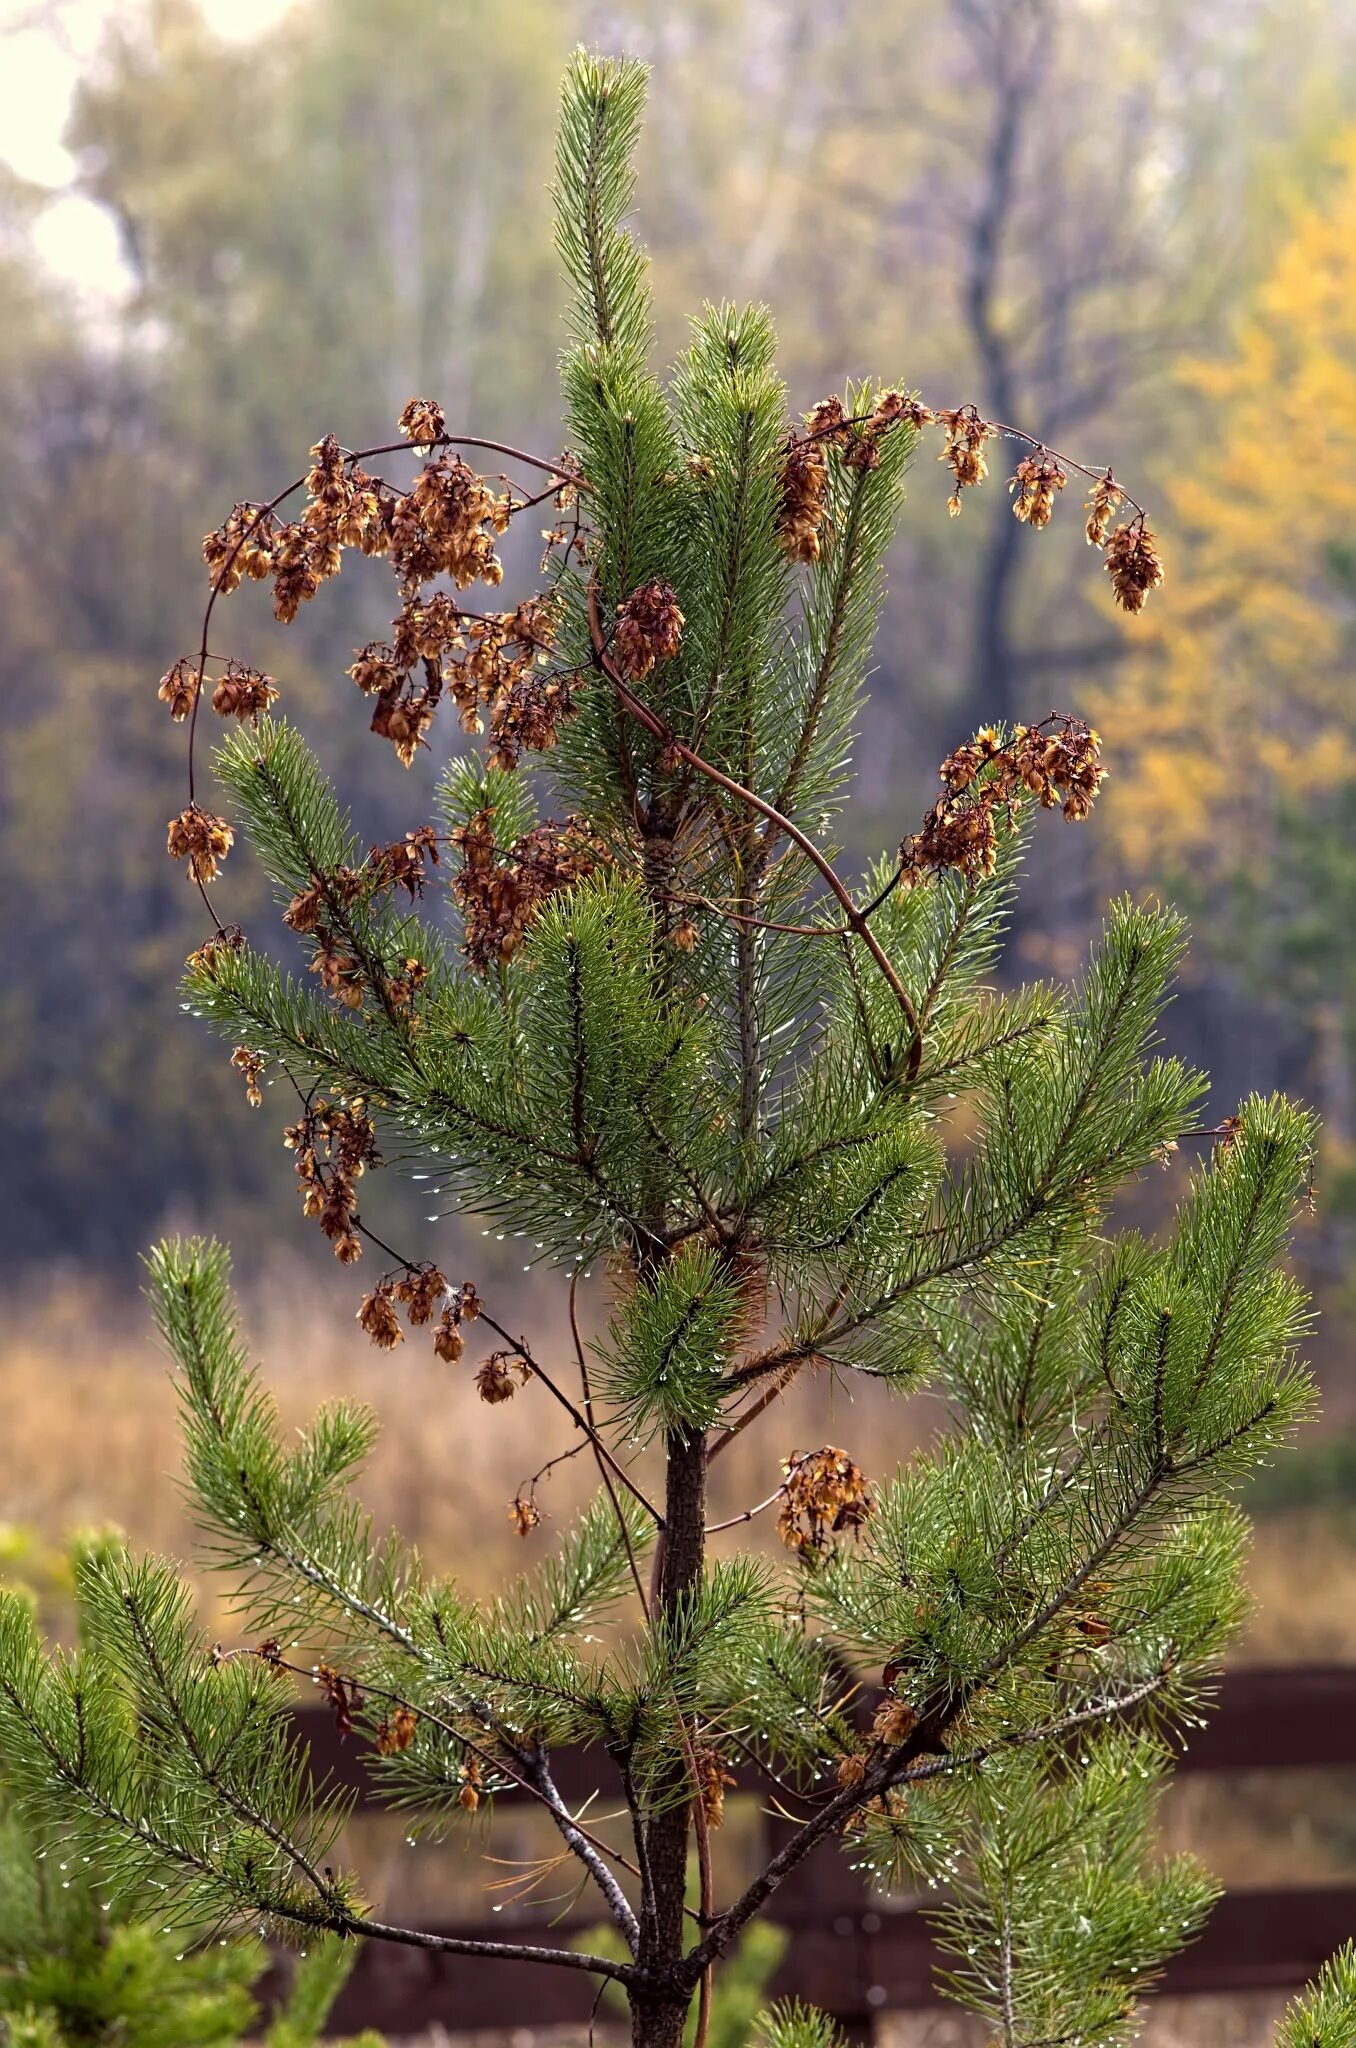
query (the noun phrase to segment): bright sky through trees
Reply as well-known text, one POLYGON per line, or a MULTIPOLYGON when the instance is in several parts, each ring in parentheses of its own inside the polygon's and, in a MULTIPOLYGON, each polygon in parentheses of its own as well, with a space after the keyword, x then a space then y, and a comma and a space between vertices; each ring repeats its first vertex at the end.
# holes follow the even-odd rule
MULTIPOLYGON (((0 0, 0 160, 25 180, 56 193, 35 225, 32 238, 39 255, 56 275, 74 285, 88 311, 95 314, 123 296, 128 274, 114 226, 104 209, 69 189, 77 166, 62 140, 77 84, 111 24, 132 13, 125 0, 49 0, 49 4, 25 5, 25 0, 0 0)), ((288 11, 294 0, 200 0, 199 12, 215 36, 233 43, 265 34, 288 11)))

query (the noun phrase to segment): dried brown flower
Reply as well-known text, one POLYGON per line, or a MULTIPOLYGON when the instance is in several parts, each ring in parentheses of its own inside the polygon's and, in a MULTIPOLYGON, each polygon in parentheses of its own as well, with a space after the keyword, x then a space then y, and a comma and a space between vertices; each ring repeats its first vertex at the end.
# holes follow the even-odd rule
POLYGON ((430 1261, 409 1269, 394 1288, 395 1298, 406 1305, 407 1318, 412 1327, 422 1326, 430 1322, 438 1303, 448 1293, 448 1283, 442 1272, 430 1261))
POLYGON ((520 1537, 526 1538, 541 1522, 541 1514, 534 1497, 519 1493, 509 1505, 509 1518, 513 1523, 520 1537))
POLYGON ((851 1752, 843 1757, 838 1767, 837 1781, 841 1789, 853 1789, 862 1783, 866 1772, 866 1760, 859 1752, 851 1752))
POLYGON ((1243 1128, 1243 1120, 1241 1114, 1233 1113, 1225 1117, 1215 1131, 1216 1142, 1212 1150, 1213 1159, 1218 1160, 1228 1154, 1238 1142, 1243 1128))
POLYGON ((934 422, 935 414, 914 394, 906 394, 893 389, 888 389, 878 397, 870 419, 866 423, 868 430, 878 434, 887 427, 899 423, 907 424, 918 430, 934 422))
POLYGON ((460 458, 444 456, 426 465, 409 490, 393 507, 390 540, 392 561, 403 588, 409 594, 439 574, 447 574, 460 590, 477 581, 499 584, 503 571, 494 547, 495 536, 505 530, 512 513, 511 499, 497 493, 460 458))
POLYGON ((392 624, 394 665, 402 676, 422 660, 440 661, 443 657, 464 647, 466 622, 455 598, 449 592, 439 591, 425 597, 415 593, 408 596, 392 624))
POLYGON ((283 913, 282 922, 300 935, 313 935, 320 926, 328 907, 325 888, 317 881, 295 894, 283 913))
POLYGON ((305 479, 309 497, 298 526, 309 542, 312 565, 321 579, 338 572, 343 547, 356 547, 370 555, 385 553, 389 545, 388 519, 392 500, 387 489, 345 456, 335 435, 327 435, 311 449, 311 466, 305 479))
POLYGON ((394 1303, 394 1284, 389 1280, 384 1280, 362 1299, 356 1318, 372 1342, 380 1349, 392 1349, 403 1340, 404 1335, 394 1303))
POLYGON ((379 1163, 374 1127, 360 1099, 344 1105, 317 1098, 297 1122, 284 1130, 283 1142, 296 1153, 296 1172, 302 1188, 304 1214, 319 1221, 342 1264, 354 1264, 361 1256, 361 1243, 357 1233, 356 1184, 366 1169, 379 1163))
POLYGON ((272 574, 279 527, 275 514, 257 505, 242 501, 236 505, 220 527, 203 538, 202 551, 214 588, 223 596, 235 590, 245 576, 259 581, 272 574))
POLYGON ((198 663, 195 657, 183 656, 161 678, 157 693, 159 700, 167 704, 173 721, 181 722, 188 717, 197 698, 199 686, 198 663))
POLYGON ((312 1667, 312 1681, 325 1692, 327 1701, 334 1713, 337 1727, 341 1737, 352 1732, 355 1715, 361 1703, 361 1692, 357 1681, 341 1673, 334 1667, 323 1661, 312 1667))
POLYGON ((397 661, 394 648, 385 643, 373 641, 357 652, 354 663, 346 671, 358 687, 367 694, 388 695, 400 689, 404 680, 404 672, 397 661))
MULTIPOLYGON (((407 1013, 414 1012, 416 1000, 428 976, 428 968, 414 956, 407 956, 399 973, 387 977, 385 984, 385 999, 391 1010, 407 1013)), ((416 1027, 417 1020, 411 1017, 411 1029, 416 1027)))
POLYGON ((881 1702, 873 1719, 872 1734, 882 1744, 893 1746, 907 1739, 917 1725, 918 1715, 914 1708, 893 1696, 889 1696, 881 1702))
POLYGON ((723 1822, 726 1790, 737 1786, 737 1778, 726 1769, 726 1761, 715 1748, 709 1745, 694 1745, 693 1757, 698 1791, 705 1820, 709 1828, 719 1828, 723 1822))
POLYGON ((901 842, 899 857, 905 886, 914 886, 929 874, 950 869, 971 878, 991 876, 996 865, 998 843, 991 801, 961 802, 944 797, 926 814, 920 831, 901 842))
POLYGON ((317 541, 303 524, 294 521, 278 529, 272 553, 274 581, 273 609, 276 618, 284 624, 293 621, 301 605, 314 597, 322 582, 337 572, 339 564, 338 544, 328 540, 317 541))
POLYGON ((280 694, 273 678, 258 670, 231 659, 224 674, 217 683, 211 699, 213 710, 223 717, 234 717, 241 723, 257 724, 259 717, 267 712, 280 694))
POLYGON ((410 1707, 400 1704, 375 1729, 375 1743, 379 1754, 386 1756, 402 1753, 410 1748, 415 1737, 418 1716, 410 1707))
POLYGON ((423 668, 425 680, 423 686, 416 686, 407 678, 398 693, 380 695, 370 722, 370 731, 390 741, 403 767, 411 767, 421 744, 426 744, 426 735, 441 699, 443 687, 441 675, 435 663, 425 662, 423 668))
POLYGON ((344 1007, 355 1010, 362 1007, 366 990, 366 982, 361 962, 340 944, 326 927, 318 926, 315 932, 316 947, 308 971, 317 974, 325 991, 344 1007))
POLYGON ((267 1062, 267 1056, 262 1052, 240 1045, 235 1047, 231 1055, 231 1063, 242 1075, 246 1083, 247 1101, 251 1107, 259 1107, 262 1103, 262 1094, 259 1083, 267 1062))
POLYGON ((465 1810, 472 1813, 476 1811, 480 1802, 480 1791, 483 1781, 480 1765, 475 1757, 469 1757, 463 1768, 463 1783, 458 1796, 459 1805, 465 1810))
POLYGON ((831 440, 839 437, 845 431, 847 415, 841 399, 834 393, 816 403, 803 417, 807 433, 814 439, 831 440))
POLYGON ((528 1376, 528 1369, 522 1360, 505 1351, 496 1351, 488 1356, 477 1371, 476 1386, 481 1400, 490 1405, 496 1405, 513 1397, 519 1384, 524 1383, 528 1376))
POLYGON ((569 817, 562 826, 547 820, 501 852, 493 837, 493 812, 485 808, 451 835, 464 864, 451 889, 464 923, 463 953, 471 965, 484 971, 493 964, 507 962, 517 950, 543 904, 554 895, 588 877, 606 858, 606 848, 579 818, 569 817))
POLYGON ((906 422, 916 429, 932 421, 933 413, 917 399, 895 390, 887 390, 879 395, 869 416, 850 427, 842 457, 849 468, 872 470, 878 466, 880 459, 880 444, 886 432, 900 422, 906 422))
POLYGON ((482 1305, 474 1284, 465 1280, 442 1313, 435 1332, 434 1349, 437 1356, 448 1363, 457 1363, 464 1353, 464 1341, 461 1331, 461 1324, 478 1319, 482 1305))
POLYGON ((1067 474, 1057 460, 1041 447, 1018 462, 1008 488, 1014 495, 1012 510, 1017 520, 1037 530, 1050 523, 1056 493, 1063 490, 1067 482, 1067 474))
POLYGON ((1105 545, 1113 515, 1123 502, 1123 494, 1109 469, 1096 480, 1086 500, 1084 508, 1087 512, 1086 535, 1089 544, 1100 547, 1105 545))
POLYGON ((407 833, 404 840, 370 847, 365 872, 368 889, 374 895, 387 889, 405 888, 412 902, 422 896, 427 865, 437 866, 440 862, 437 831, 431 826, 424 826, 407 833))
POLYGON ((674 658, 680 649, 684 617, 671 585, 655 577, 639 587, 618 606, 614 644, 619 667, 629 682, 644 679, 658 663, 674 658))
POLYGON ((987 474, 987 461, 983 451, 984 440, 996 436, 997 429, 982 418, 972 403, 958 408, 938 411, 936 418, 945 430, 945 445, 938 458, 950 466, 954 481, 947 507, 954 518, 961 511, 961 492, 979 484, 987 474))
POLYGON ((911 887, 929 874, 951 869, 971 877, 988 876, 995 869, 998 840, 996 813, 1004 809, 1010 829, 1015 829, 1018 799, 1025 793, 1035 796, 1044 808, 1062 807, 1064 816, 1072 821, 1087 817, 1106 771, 1100 763, 1100 735, 1080 719, 1055 714, 1037 726, 1017 726, 1007 740, 994 728, 984 728, 942 763, 943 795, 927 814, 920 831, 900 844, 902 879, 911 887))
POLYGON ((860 1469, 846 1452, 830 1445, 809 1453, 794 1453, 784 1463, 783 1503, 776 1526, 783 1542, 790 1548, 803 1552, 823 1549, 830 1535, 860 1527, 873 1510, 873 1502, 860 1469))
POLYGON ((413 397, 403 408, 398 423, 400 432, 418 447, 427 447, 444 439, 447 429, 443 409, 436 401, 413 397))
POLYGON ((459 1318, 453 1308, 446 1308, 440 1317, 434 1336, 434 1350, 437 1357, 445 1362, 455 1364, 461 1359, 465 1348, 459 1325, 459 1318))
POLYGON ((234 841, 233 829, 223 820, 194 803, 168 823, 167 849, 172 859, 188 861, 188 873, 194 882, 205 883, 215 878, 234 841))
POLYGON ((1138 613, 1143 607, 1149 591, 1161 585, 1165 577, 1156 537, 1142 517, 1117 527, 1106 544, 1105 565, 1118 604, 1129 613, 1138 613))
POLYGON ((781 468, 781 496, 777 519, 777 533, 783 551, 792 561, 809 564, 819 559, 824 535, 828 526, 828 468, 824 449, 819 441, 793 438, 788 441, 781 468))
POLYGON ((245 946, 244 931, 237 925, 223 928, 209 937, 203 944, 188 955, 186 965, 189 971, 203 972, 210 976, 214 975, 218 961, 226 955, 243 951, 245 946))

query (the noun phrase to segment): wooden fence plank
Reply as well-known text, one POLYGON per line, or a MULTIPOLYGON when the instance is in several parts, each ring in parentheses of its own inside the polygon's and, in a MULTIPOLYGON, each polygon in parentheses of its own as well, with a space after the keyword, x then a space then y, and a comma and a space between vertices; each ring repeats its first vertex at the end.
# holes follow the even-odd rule
MULTIPOLYGON (((370 2026, 399 2036, 439 2022, 450 2030, 564 2024, 587 2020, 597 1991, 589 1979, 570 1971, 441 1955, 376 1943, 368 1944, 336 2007, 332 2024, 338 2033, 370 2026)), ((1356 1886, 1231 1892, 1218 1903, 1201 1938, 1168 1966, 1161 1988, 1177 1996, 1294 1988, 1308 1980, 1341 1943, 1356 1933, 1356 1886)), ((878 2014, 936 2007, 934 1971, 940 1957, 923 1914, 914 1908, 794 1919, 787 1954, 773 1986, 774 1995, 799 1997, 858 2029, 878 2014)), ((485 1938, 490 1929, 467 1924, 437 1931, 485 1938)), ((556 1929, 554 1940, 569 1939, 570 1929, 556 1929)))
MULTIPOLYGON (((1309 1666, 1289 1669, 1247 1668, 1229 1673, 1221 1683, 1219 1699, 1204 1728, 1194 1733, 1177 1760, 1180 1773, 1294 1768, 1356 1767, 1356 1667, 1309 1666)), ((296 1710, 297 1733, 309 1744, 315 1768, 358 1790, 364 1804, 373 1798, 373 1784, 357 1740, 340 1738, 329 1709, 307 1701, 296 1710)), ((598 1751, 564 1750, 553 1754, 551 1769, 565 1799, 579 1802, 596 1792, 609 1767, 598 1751)))
MULTIPOLYGON (((820 1845, 773 1901, 770 1916, 793 1936, 773 1990, 817 2004, 857 2038, 867 2038, 875 2014, 935 2006, 933 1978, 938 1953, 922 1911, 874 1903, 835 1842, 820 1845)), ((336 2031, 374 2027, 392 2035, 413 2033, 436 2022, 453 2031, 586 2021, 597 1993, 593 1981, 574 1971, 449 1956, 374 1942, 366 1947, 335 2011, 336 2031)), ((1356 1668, 1315 1666, 1234 1671, 1222 1683, 1218 1706, 1186 1747, 1178 1768, 1190 1772, 1356 1767, 1356 1668)), ((1216 1907, 1201 1939, 1168 1966, 1163 1988, 1178 1995, 1296 1987, 1306 1981, 1341 1942, 1356 1935, 1356 1885, 1231 1892, 1216 1907)), ((328 1709, 308 1704, 297 1709, 297 1730, 311 1747, 313 1766, 356 1789, 364 1806, 374 1801, 374 1787, 357 1742, 339 1738, 328 1709)), ((565 1749, 552 1757, 554 1777, 567 1801, 581 1802, 597 1791, 608 1767, 598 1753, 565 1749)), ((504 1938, 536 1923, 504 1915, 441 1931, 482 1939, 504 1938)), ((789 1831, 789 1823, 765 1808, 764 1827, 770 1849, 789 1831)), ((739 1789, 764 1796, 772 1788, 744 1771, 739 1789)), ((553 1942, 569 1941, 569 1927, 552 1930, 553 1942)))

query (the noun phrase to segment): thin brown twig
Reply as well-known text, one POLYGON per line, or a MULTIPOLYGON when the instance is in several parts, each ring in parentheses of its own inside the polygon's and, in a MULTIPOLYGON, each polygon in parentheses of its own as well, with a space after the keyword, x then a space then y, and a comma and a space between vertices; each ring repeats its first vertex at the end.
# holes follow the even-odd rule
POLYGON ((784 1481, 771 1494, 754 1506, 738 1514, 716 1523, 707 1525, 705 1532, 707 1536, 722 1532, 750 1521, 776 1503, 786 1493, 786 1485, 784 1481))
MULTIPOLYGON (((1095 482, 1110 477, 1123 502, 1130 507, 1141 522, 1148 518, 1145 510, 1113 476, 1109 465, 1101 467, 1090 466, 1066 455, 1026 430, 984 417, 976 407, 961 407, 952 409, 928 408, 934 419, 923 424, 935 424, 942 410, 972 411, 977 424, 990 430, 992 436, 1010 439, 1048 455, 1063 467, 1074 471, 1095 482)), ((865 424, 872 419, 873 413, 864 413, 837 420, 828 425, 793 437, 798 446, 835 437, 848 427, 865 424)), ((882 432, 890 432, 895 425, 907 423, 907 415, 901 414, 898 419, 887 423, 882 432)))

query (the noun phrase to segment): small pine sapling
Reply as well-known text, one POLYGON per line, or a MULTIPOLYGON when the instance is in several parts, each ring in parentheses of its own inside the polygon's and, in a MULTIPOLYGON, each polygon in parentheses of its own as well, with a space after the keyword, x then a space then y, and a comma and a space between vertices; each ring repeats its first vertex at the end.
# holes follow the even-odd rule
MULTIPOLYGON (((247 1640, 211 1649, 171 1568, 106 1552, 80 1571, 85 1646, 73 1657, 45 1653, 21 1604, 0 1608, 0 1739, 35 1826, 60 1832, 111 1881, 161 1887, 166 1920, 395 1942, 591 1974, 625 1996, 636 2048, 709 2041, 712 1977, 809 1852, 833 1837, 882 1884, 940 1888, 950 1987, 1010 2048, 1126 2041, 1159 1965, 1198 1928, 1215 1888, 1191 1859, 1153 1860, 1151 1822, 1177 1730, 1194 1723, 1239 1616, 1244 1522, 1230 1495, 1308 1408, 1304 1298, 1282 1263, 1314 1143, 1309 1117, 1282 1099, 1252 1100, 1218 1133, 1197 1126, 1202 1080, 1156 1044, 1184 937, 1171 913, 1118 902, 1079 979, 995 993, 991 977, 1024 837, 1042 808, 1085 819, 1102 775, 1097 735, 1073 715, 982 732, 947 758, 937 802, 888 860, 845 880, 832 841, 906 472, 934 428, 958 513, 1003 438, 1024 445, 1011 482, 1016 518, 1044 529, 1072 470, 1088 478, 1087 536, 1131 613, 1163 578, 1153 532, 1121 485, 964 404, 934 412, 902 387, 854 384, 791 426, 764 310, 706 307, 667 385, 653 375, 645 254, 626 229, 644 71, 580 54, 564 81, 555 205, 571 320, 561 368, 570 452, 552 459, 449 428, 435 402, 411 400, 394 447, 350 453, 328 435, 289 490, 237 506, 205 545, 214 609, 245 578, 269 581, 284 622, 355 552, 389 563, 399 594, 390 636, 359 648, 350 670, 378 734, 409 764, 450 696, 475 746, 445 768, 437 820, 367 852, 262 666, 216 655, 217 625, 165 675, 160 695, 194 735, 205 705, 237 726, 215 757, 226 817, 204 803, 199 763, 168 841, 205 900, 240 828, 268 872, 310 969, 298 980, 221 919, 187 968, 187 1003, 227 1035, 253 1102, 267 1076, 296 1091, 291 1144, 305 1204, 343 1264, 376 1263, 358 1318, 382 1350, 422 1340, 493 1407, 532 1391, 598 1473, 598 1494, 565 1539, 486 1605, 374 1532, 350 1489, 374 1419, 342 1402, 291 1441, 240 1342, 224 1250, 196 1239, 154 1253, 150 1289, 184 1402, 189 1487, 212 1560, 239 1582, 247 1640), (502 1797, 542 1808, 613 1929, 606 1945, 437 1937, 383 1920, 335 1851, 348 1803, 313 1781, 288 1732, 294 1669, 369 1739, 393 1802, 448 1830, 502 1797), (381 1135, 432 1168, 445 1198, 531 1240, 562 1275, 563 1360, 513 1334, 513 1308, 382 1242, 364 1199, 381 1135), (786 1388, 816 1377, 944 1393, 956 1426, 891 1476, 858 1445, 789 1452, 767 1498, 713 1525, 707 1475, 742 1431, 774 1432, 786 1388), (778 1776, 793 1824, 768 1864, 722 1896, 710 1854, 727 1787, 751 1760, 778 1776), (1185 1143, 1202 1149, 1176 1216, 1158 1239, 1107 1225, 1116 1192, 1185 1143), (464 595, 500 583, 499 535, 549 507, 544 590, 496 611, 464 595), (551 1768, 561 1744, 587 1744, 630 1829, 624 1848, 565 1802, 551 1768), (786 1546, 781 1570, 732 1533, 766 1510, 786 1546), (417 907, 445 879, 461 953, 417 907)), ((1349 2039, 1354 1997, 1344 1962, 1305 2008, 1321 2048, 1349 2039)), ((814 2048, 832 2037, 821 2016, 780 2007, 762 2025, 771 2048, 814 2048)), ((525 1540, 546 1545, 534 1481, 510 1505, 525 1540)))

